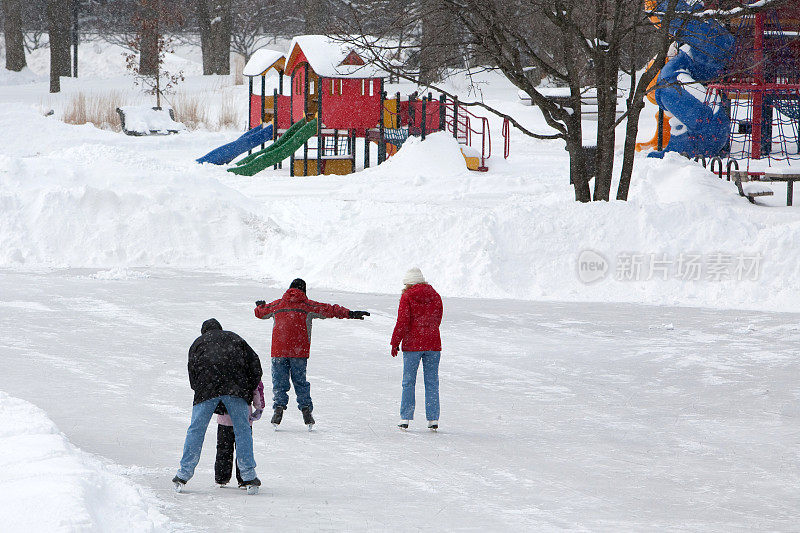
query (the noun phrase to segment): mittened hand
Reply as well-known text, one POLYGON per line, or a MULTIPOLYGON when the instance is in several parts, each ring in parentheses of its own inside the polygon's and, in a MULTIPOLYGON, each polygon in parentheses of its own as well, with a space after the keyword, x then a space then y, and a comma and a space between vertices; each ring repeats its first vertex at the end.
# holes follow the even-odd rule
POLYGON ((352 319, 356 319, 363 320, 364 315, 365 316, 370 316, 370 313, 366 311, 350 311, 349 314, 349 318, 352 319))
POLYGON ((256 301, 255 303, 257 307, 259 306, 266 305, 266 302, 263 300, 258 300, 260 301, 256 301))
POLYGON ((399 347, 395 346, 393 346, 391 350, 391 353, 392 357, 396 357, 397 356, 399 351, 399 347))
POLYGON ((252 422, 259 420, 261 418, 263 411, 262 409, 256 409, 249 417, 249 421, 252 422))

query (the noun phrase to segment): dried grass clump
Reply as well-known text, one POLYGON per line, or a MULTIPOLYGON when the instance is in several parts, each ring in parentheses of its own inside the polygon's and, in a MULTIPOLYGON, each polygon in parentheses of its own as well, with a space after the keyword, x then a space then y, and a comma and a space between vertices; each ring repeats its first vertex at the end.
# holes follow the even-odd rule
POLYGON ((221 96, 221 103, 217 123, 217 129, 235 129, 238 125, 238 112, 235 99, 230 93, 223 93, 221 96))
POLYGON ((178 93, 172 100, 172 105, 175 115, 175 120, 184 124, 189 130, 206 129, 208 128, 209 119, 208 114, 207 99, 199 95, 190 95, 183 93, 178 93))
POLYGON ((116 131, 121 131, 121 121, 115 109, 124 105, 123 94, 115 90, 104 93, 87 95, 81 91, 72 95, 66 106, 63 117, 64 122, 78 125, 90 123, 98 128, 116 131))

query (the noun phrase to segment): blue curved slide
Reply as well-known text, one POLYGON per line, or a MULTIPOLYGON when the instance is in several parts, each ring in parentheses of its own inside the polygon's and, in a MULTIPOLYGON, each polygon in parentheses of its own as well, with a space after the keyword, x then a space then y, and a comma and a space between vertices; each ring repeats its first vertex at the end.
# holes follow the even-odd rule
POLYGON ((234 158, 241 154, 273 139, 273 124, 270 123, 265 126, 262 124, 251 129, 246 132, 233 142, 226 144, 215 149, 204 156, 195 160, 199 163, 209 163, 217 165, 229 164, 234 158))
MULTIPOLYGON (((658 105, 681 123, 673 125, 669 142, 664 151, 651 152, 648 156, 661 158, 666 151, 685 153, 691 157, 702 156, 716 156, 726 147, 730 134, 730 119, 724 103, 717 97, 706 101, 704 84, 717 79, 722 73, 734 47, 734 37, 716 20, 678 16, 670 25, 670 33, 681 46, 677 55, 668 61, 659 75, 655 98, 658 105)), ((677 11, 688 13, 704 9, 702 2, 691 4, 684 0, 679 0, 677 11)), ((658 10, 664 10, 667 2, 661 2, 658 10)))

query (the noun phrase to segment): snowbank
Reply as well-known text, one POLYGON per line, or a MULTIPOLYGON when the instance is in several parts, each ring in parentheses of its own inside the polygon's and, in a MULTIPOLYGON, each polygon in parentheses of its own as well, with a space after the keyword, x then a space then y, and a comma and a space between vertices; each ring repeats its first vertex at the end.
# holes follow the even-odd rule
POLYGON ((71 444, 40 409, 29 403, 9 396, 0 390, 0 419, 4 420, 0 428, 0 467, 4 475, 0 478, 0 499, 3 503, 2 529, 9 532, 38 531, 134 531, 138 532, 162 530, 167 527, 167 518, 159 512, 152 502, 154 498, 144 493, 142 489, 118 474, 113 473, 98 459, 81 451, 71 444))
POLYGON ((149 266, 155 265, 208 268, 234 264, 257 255, 261 232, 270 231, 269 220, 254 218, 255 204, 237 192, 206 176, 192 160, 173 164, 147 157, 148 151, 169 142, 163 138, 133 138, 84 126, 71 126, 24 111, 10 111, 0 121, 5 126, 12 122, 18 134, 5 147, 16 156, 0 155, 0 265, 9 267, 37 265, 55 267, 77 266, 106 267, 149 266), (135 144, 124 144, 128 138, 135 144), (31 144, 27 139, 39 139, 31 144))
MULTIPOLYGON (((568 180, 568 157, 559 144, 517 139, 508 162, 494 155, 488 173, 468 172, 454 139, 436 133, 423 142, 412 138, 387 163, 353 175, 294 178, 268 170, 250 179, 192 163, 222 137, 199 132, 159 138, 132 138, 83 126, 69 126, 18 107, 0 106, 0 133, 6 151, 0 155, 0 268, 75 267, 122 269, 157 267, 212 269, 261 278, 280 286, 301 275, 314 287, 394 294, 406 269, 416 264, 444 295, 467 297, 623 302, 800 311, 800 227, 795 208, 752 205, 738 195, 733 183, 719 180, 696 163, 672 155, 662 160, 638 158, 629 202, 576 204, 568 180), (578 271, 581 253, 591 249, 605 264, 602 278, 587 281, 578 271)), ((773 184, 779 199, 785 190, 773 184)))
POLYGON ((18 72, 9 70, 4 68, 0 68, 0 86, 21 85, 29 84, 44 81, 43 77, 38 75, 27 67, 18 72))

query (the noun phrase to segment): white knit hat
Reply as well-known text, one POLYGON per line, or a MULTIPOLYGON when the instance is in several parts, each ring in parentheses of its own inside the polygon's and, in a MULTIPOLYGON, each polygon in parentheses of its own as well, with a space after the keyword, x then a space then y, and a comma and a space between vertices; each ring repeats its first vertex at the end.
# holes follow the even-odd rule
POLYGON ((407 271, 403 279, 403 285, 413 285, 422 283, 426 283, 425 279, 423 275, 418 267, 414 267, 407 271))

